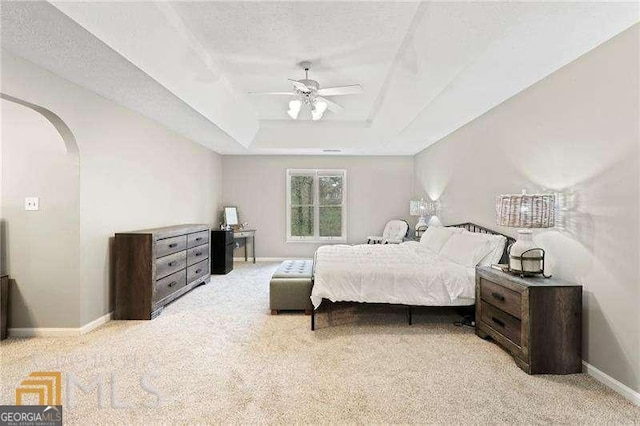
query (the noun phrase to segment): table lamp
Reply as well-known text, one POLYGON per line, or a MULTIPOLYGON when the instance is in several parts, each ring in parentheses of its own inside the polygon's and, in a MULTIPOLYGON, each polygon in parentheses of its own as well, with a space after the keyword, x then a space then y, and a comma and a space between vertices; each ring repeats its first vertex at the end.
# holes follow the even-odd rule
POLYGON ((427 222, 425 218, 428 212, 429 208, 428 203, 422 198, 419 200, 411 200, 409 203, 409 214, 412 216, 420 216, 420 218, 416 224, 416 231, 422 228, 427 228, 427 222))
MULTIPOLYGON (((501 226, 520 228, 550 228, 554 226, 555 216, 555 194, 536 194, 528 195, 524 190, 521 194, 512 194, 500 195, 496 197, 496 208, 497 224, 501 226)), ((545 251, 541 248, 537 247, 533 241, 533 232, 529 229, 519 229, 517 241, 509 246, 509 271, 522 276, 541 275, 546 278, 551 277, 545 275, 544 270, 545 251)))

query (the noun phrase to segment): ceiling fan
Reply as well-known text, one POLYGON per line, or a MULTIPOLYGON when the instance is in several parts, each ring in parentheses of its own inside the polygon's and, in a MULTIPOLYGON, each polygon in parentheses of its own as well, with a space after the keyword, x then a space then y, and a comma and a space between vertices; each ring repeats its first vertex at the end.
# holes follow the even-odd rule
POLYGON ((305 78, 299 80, 289 79, 292 83, 293 87, 291 92, 252 92, 249 94, 258 95, 278 95, 293 96, 297 98, 290 101, 287 113, 292 119, 296 120, 303 105, 309 108, 314 121, 321 119, 327 109, 337 113, 343 110, 341 106, 326 98, 328 96, 336 96, 362 93, 362 87, 359 85, 352 85, 324 88, 320 88, 318 81, 309 79, 308 73, 312 63, 305 61, 298 64, 305 70, 305 78))

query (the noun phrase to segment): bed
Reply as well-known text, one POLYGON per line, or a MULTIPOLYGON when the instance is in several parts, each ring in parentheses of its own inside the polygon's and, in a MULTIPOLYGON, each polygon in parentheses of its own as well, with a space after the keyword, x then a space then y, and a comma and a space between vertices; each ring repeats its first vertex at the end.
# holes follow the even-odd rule
POLYGON ((320 247, 314 256, 313 281, 311 300, 313 305, 311 329, 315 330, 315 313, 325 299, 334 302, 351 302, 402 305, 408 307, 408 318, 411 325, 411 306, 473 306, 475 302, 475 265, 506 262, 508 245, 513 242, 512 238, 472 223, 463 223, 437 230, 432 228, 433 233, 445 231, 450 235, 460 235, 455 242, 448 237, 434 246, 411 240, 397 245, 333 245, 320 247), (482 253, 478 252, 479 259, 458 260, 450 247, 457 242, 478 239, 493 240, 491 247, 483 246, 482 253))

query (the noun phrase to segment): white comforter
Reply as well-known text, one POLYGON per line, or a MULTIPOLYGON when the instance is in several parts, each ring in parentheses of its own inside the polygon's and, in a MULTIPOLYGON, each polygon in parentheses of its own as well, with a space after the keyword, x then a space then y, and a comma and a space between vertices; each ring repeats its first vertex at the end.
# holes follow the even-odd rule
POLYGON ((333 301, 352 301, 359 302, 403 304, 417 306, 448 306, 457 298, 474 298, 474 268, 467 268, 443 258, 416 242, 407 242, 402 244, 376 245, 340 245, 322 246, 316 252, 314 284, 311 297, 314 307, 318 308, 323 298, 333 301))

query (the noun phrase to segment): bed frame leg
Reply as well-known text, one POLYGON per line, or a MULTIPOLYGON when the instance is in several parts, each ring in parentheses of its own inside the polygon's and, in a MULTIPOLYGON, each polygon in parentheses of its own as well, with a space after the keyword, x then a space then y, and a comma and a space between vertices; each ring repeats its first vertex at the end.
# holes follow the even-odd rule
POLYGON ((409 325, 412 325, 412 307, 410 306, 408 306, 408 319, 409 325))

